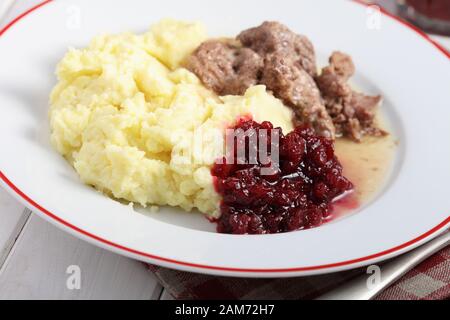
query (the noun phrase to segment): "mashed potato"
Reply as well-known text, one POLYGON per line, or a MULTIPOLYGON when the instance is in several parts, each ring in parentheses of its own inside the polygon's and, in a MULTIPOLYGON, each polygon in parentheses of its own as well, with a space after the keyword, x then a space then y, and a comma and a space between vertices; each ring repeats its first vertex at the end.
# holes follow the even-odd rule
POLYGON ((57 68, 58 83, 52 91, 50 102, 51 141, 54 146, 74 167, 82 181, 111 196, 144 205, 163 205, 178 206, 188 211, 195 208, 208 215, 218 214, 219 195, 214 190, 210 169, 215 159, 223 153, 223 136, 226 127, 231 124, 241 115, 251 114, 257 121, 267 120, 282 128, 286 132, 292 130, 292 112, 265 90, 265 86, 256 86, 248 89, 244 96, 218 97, 204 88, 196 76, 181 66, 186 57, 206 38, 205 28, 200 23, 189 23, 170 20, 164 20, 150 28, 150 32, 140 35, 128 33, 96 37, 86 49, 70 49, 57 68))

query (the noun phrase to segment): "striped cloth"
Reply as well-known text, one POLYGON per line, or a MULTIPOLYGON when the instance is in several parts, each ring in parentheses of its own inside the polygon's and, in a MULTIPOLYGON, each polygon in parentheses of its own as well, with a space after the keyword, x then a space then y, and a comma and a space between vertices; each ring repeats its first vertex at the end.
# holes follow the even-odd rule
MULTIPOLYGON (((174 298, 190 300, 197 299, 313 299, 333 288, 362 273, 366 272, 365 268, 342 272, 317 276, 276 279, 251 279, 220 277, 183 272, 150 265, 149 269, 157 276, 161 283, 174 298)), ((450 299, 450 246, 423 262, 381 293, 376 299, 383 300, 435 300, 450 299)))

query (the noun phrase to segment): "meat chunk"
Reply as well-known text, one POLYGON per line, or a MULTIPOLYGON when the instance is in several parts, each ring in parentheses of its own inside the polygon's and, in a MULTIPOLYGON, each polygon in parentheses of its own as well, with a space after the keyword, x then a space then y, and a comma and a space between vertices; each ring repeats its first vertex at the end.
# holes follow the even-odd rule
POLYGON ((348 83, 349 78, 354 74, 355 68, 351 57, 341 52, 334 52, 329 59, 329 66, 323 68, 321 74, 316 78, 316 82, 322 94, 326 108, 333 121, 338 136, 344 135, 349 137, 356 141, 360 141, 364 135, 384 136, 388 133, 376 127, 374 122, 375 118, 375 109, 381 100, 381 96, 370 96, 354 91, 348 83))
POLYGON ((352 90, 347 82, 354 73, 355 69, 353 62, 350 56, 340 52, 334 52, 331 56, 329 60, 329 66, 323 68, 321 74, 317 79, 317 83, 322 93, 326 97, 346 97, 351 95, 352 90))
POLYGON ((387 134, 374 126, 375 108, 382 98, 378 96, 369 96, 353 91, 348 82, 355 72, 355 66, 350 56, 340 52, 334 52, 329 59, 329 64, 317 77, 314 47, 306 37, 296 34, 278 22, 265 22, 260 26, 243 31, 238 35, 237 40, 212 40, 204 43, 188 58, 187 67, 201 79, 205 86, 221 95, 242 95, 248 87, 258 84, 264 84, 273 94, 296 112, 298 123, 311 125, 318 134, 333 139, 337 136, 345 135, 357 141, 361 140, 363 135, 382 135, 387 134))
POLYGON ((213 90, 220 95, 232 94, 237 95, 243 94, 248 87, 258 84, 264 84, 275 96, 294 109, 298 117, 299 122, 312 125, 318 134, 334 139, 335 130, 331 118, 327 113, 319 91, 313 77, 316 73, 314 48, 307 38, 294 33, 285 26, 276 22, 265 22, 261 26, 244 31, 237 37, 238 41, 232 41, 214 40, 205 42, 192 54, 187 63, 187 67, 201 79, 205 86, 213 90))
POLYGON ((205 86, 214 91, 220 95, 227 95, 231 94, 238 95, 244 94, 247 88, 258 83, 263 66, 263 58, 250 49, 241 47, 240 45, 232 41, 214 40, 210 40, 200 45, 187 61, 186 67, 200 78, 205 86))
POLYGON ((278 51, 288 52, 295 61, 301 67, 309 74, 314 77, 317 72, 315 53, 312 43, 304 36, 296 34, 284 25, 278 22, 268 21, 257 27, 246 30, 240 33, 237 38, 244 46, 252 49, 262 56, 278 51))
POLYGON ((327 111, 324 105, 318 88, 312 77, 302 68, 297 65, 295 60, 286 51, 280 50, 266 56, 261 82, 288 106, 292 107, 298 116, 299 122, 310 124, 315 130, 317 134, 333 139, 335 130, 332 120, 327 111))

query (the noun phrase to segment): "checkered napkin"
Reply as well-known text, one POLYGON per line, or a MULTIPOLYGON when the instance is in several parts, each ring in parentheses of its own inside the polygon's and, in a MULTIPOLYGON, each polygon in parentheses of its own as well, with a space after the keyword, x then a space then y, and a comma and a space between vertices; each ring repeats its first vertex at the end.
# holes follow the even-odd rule
MULTIPOLYGON (((281 279, 248 279, 211 276, 177 271, 150 265, 149 269, 157 276, 161 283, 175 299, 298 299, 312 299, 362 273, 366 272, 365 268, 337 273, 316 276, 281 279)), ((450 299, 450 246, 423 262, 379 295, 376 299, 383 300, 437 300, 450 299)))

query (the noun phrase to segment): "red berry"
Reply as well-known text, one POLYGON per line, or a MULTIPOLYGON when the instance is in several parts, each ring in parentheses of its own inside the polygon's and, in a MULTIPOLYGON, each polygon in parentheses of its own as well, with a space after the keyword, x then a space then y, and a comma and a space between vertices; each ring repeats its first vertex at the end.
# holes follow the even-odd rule
MULTIPOLYGON (((279 137, 279 163, 275 163, 273 156, 270 163, 262 163, 258 156, 257 163, 249 163, 249 149, 259 152, 260 142, 250 145, 251 138, 241 143, 240 147, 244 147, 246 152, 242 163, 238 163, 236 151, 233 163, 223 164, 215 164, 211 172, 216 178, 217 193, 222 194, 221 215, 217 222, 217 232, 239 234, 252 234, 277 233, 319 226, 330 213, 331 203, 334 198, 353 188, 353 184, 342 175, 342 167, 334 154, 333 142, 325 138, 315 135, 311 128, 303 126, 298 127, 292 132, 284 136, 280 128, 274 128, 270 122, 265 121, 260 124, 248 119, 240 119, 234 128, 246 131, 250 129, 255 130, 251 134, 261 139, 260 130, 276 130, 279 137), (269 167, 273 168, 269 172, 261 170, 269 167)), ((268 156, 272 156, 270 148, 267 148, 268 156)), ((270 140, 270 131, 267 136, 270 140)))

